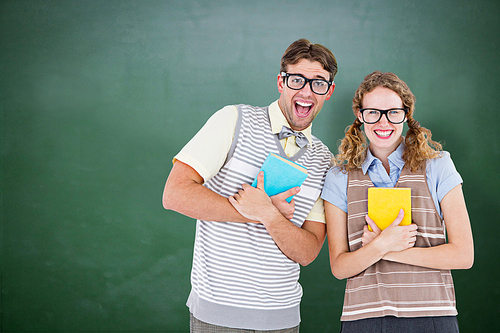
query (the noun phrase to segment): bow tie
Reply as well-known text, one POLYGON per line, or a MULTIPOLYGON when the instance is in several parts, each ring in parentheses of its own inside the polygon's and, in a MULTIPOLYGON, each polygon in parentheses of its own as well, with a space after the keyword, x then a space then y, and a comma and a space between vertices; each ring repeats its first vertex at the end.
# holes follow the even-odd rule
POLYGON ((296 143, 298 147, 302 148, 306 146, 309 142, 306 136, 301 132, 297 132, 283 125, 282 129, 278 135, 279 140, 290 137, 291 135, 296 136, 296 143))

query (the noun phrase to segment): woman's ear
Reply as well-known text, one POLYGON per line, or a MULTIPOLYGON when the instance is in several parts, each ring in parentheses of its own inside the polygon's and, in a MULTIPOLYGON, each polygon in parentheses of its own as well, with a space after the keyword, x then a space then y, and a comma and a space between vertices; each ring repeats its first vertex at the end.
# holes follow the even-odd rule
POLYGON ((357 117, 360 122, 363 123, 363 120, 361 112, 359 111, 359 107, 357 110, 357 117))

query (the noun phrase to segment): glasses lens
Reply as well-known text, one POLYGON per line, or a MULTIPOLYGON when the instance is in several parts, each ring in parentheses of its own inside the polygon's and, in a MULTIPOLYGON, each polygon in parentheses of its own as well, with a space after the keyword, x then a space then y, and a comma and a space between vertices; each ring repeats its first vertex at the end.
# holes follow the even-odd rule
POLYGON ((362 113, 362 115, 364 122, 369 123, 376 123, 380 119, 381 113, 380 111, 373 109, 365 109, 362 113))
POLYGON ((404 121, 405 115, 405 111, 402 109, 390 109, 392 110, 388 110, 387 115, 389 121, 393 123, 400 123, 404 121))
POLYGON ((289 75, 287 81, 289 88, 299 90, 297 89, 301 89, 304 86, 306 82, 304 77, 297 75, 289 75))
POLYGON ((387 110, 367 109, 363 109, 362 115, 364 122, 371 124, 378 122, 381 118, 381 115, 384 114, 386 115, 389 122, 396 124, 398 124, 404 121, 406 114, 404 109, 391 109, 387 110))
POLYGON ((320 79, 313 79, 311 83, 312 90, 317 94, 324 94, 328 91, 329 85, 327 81, 320 79))
POLYGON ((327 93, 329 87, 329 83, 325 80, 319 79, 307 79, 300 75, 294 74, 290 74, 287 78, 287 84, 289 88, 296 90, 301 90, 309 81, 312 91, 317 94, 323 95, 327 93))

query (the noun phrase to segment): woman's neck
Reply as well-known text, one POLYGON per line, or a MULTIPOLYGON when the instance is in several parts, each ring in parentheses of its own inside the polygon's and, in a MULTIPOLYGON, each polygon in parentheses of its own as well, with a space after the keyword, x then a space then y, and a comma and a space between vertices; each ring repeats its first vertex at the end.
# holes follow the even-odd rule
POLYGON ((388 175, 390 175, 390 167, 389 163, 388 158, 397 148, 401 143, 403 140, 402 136, 401 138, 395 146, 396 147, 377 147, 372 144, 370 144, 369 148, 373 156, 379 159, 380 160, 388 175))

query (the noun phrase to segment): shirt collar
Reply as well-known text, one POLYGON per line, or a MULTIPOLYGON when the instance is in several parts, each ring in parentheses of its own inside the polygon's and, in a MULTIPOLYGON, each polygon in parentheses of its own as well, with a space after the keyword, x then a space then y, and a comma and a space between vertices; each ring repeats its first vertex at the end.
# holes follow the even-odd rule
MULTIPOLYGON (((395 166, 401 170, 404 166, 405 163, 402 157, 404 151, 405 145, 404 147, 404 140, 397 148, 394 152, 389 155, 388 159, 390 163, 395 166)), ((374 156, 371 152, 369 148, 367 150, 367 155, 362 165, 362 170, 365 175, 369 168, 376 163, 381 163, 379 159, 374 156)))
MULTIPOLYGON (((288 122, 282 112, 279 106, 278 101, 274 101, 269 107, 269 116, 271 125, 272 133, 275 134, 279 133, 281 130, 283 125, 287 127, 291 128, 288 122)), ((312 140, 312 124, 305 129, 301 131, 306 137, 311 144, 312 140)))

